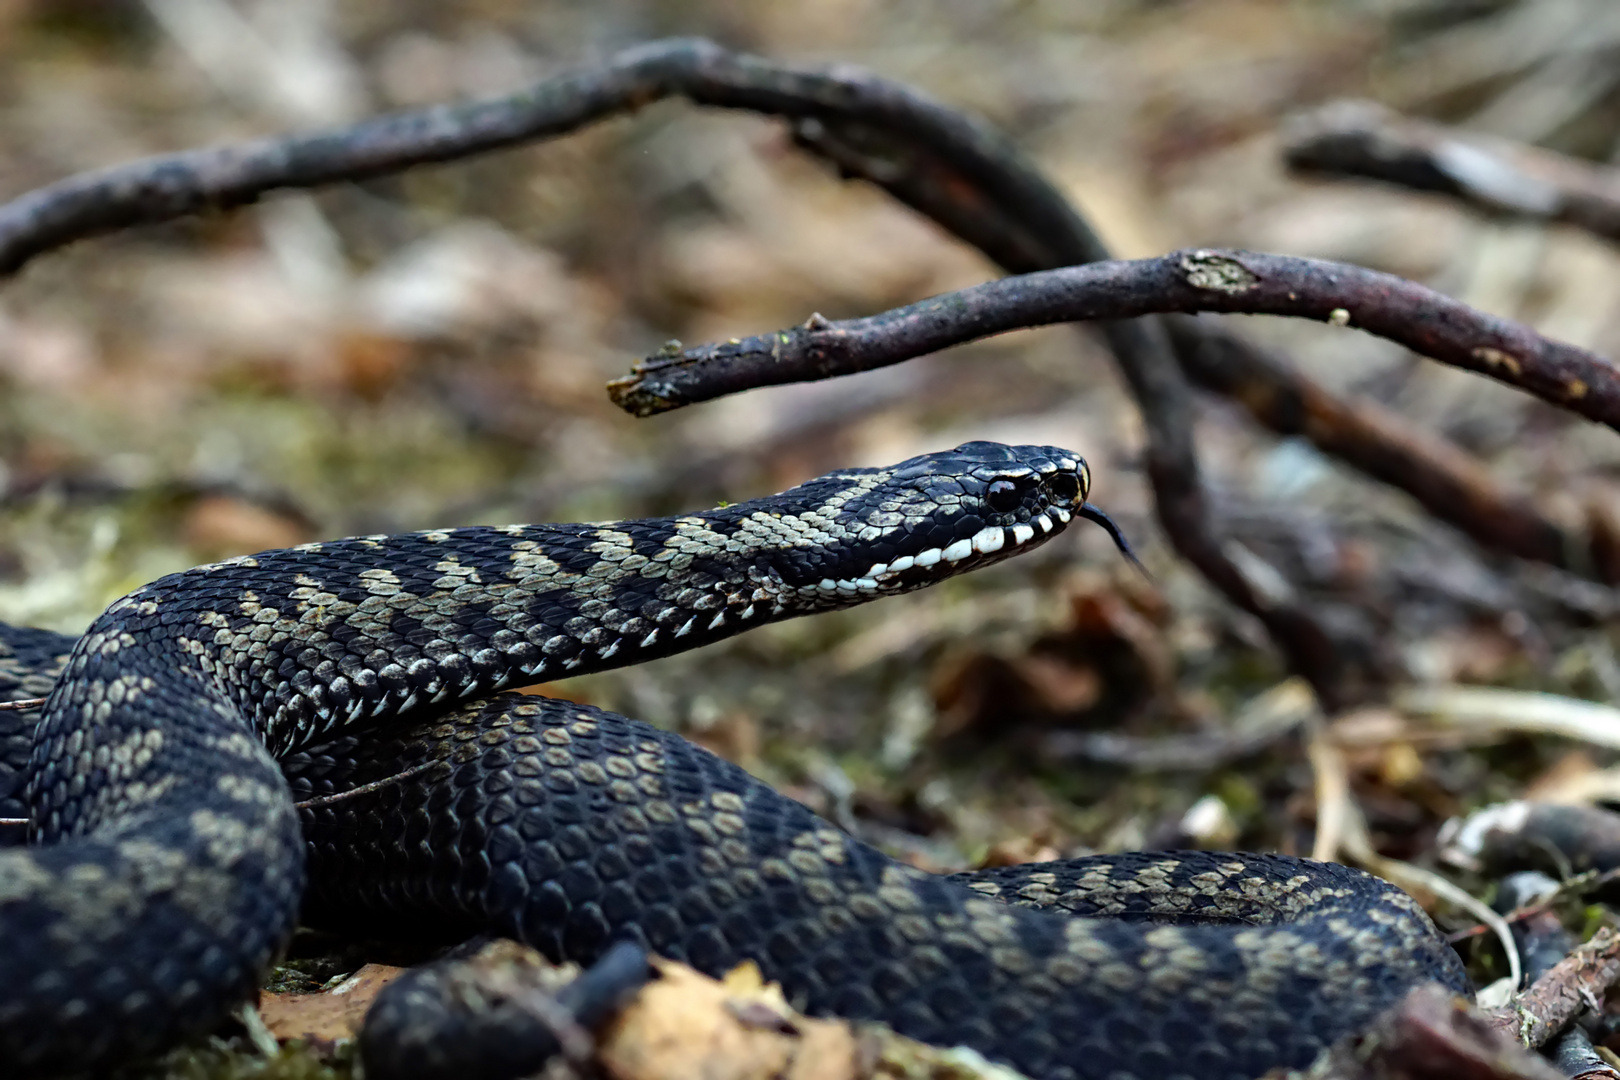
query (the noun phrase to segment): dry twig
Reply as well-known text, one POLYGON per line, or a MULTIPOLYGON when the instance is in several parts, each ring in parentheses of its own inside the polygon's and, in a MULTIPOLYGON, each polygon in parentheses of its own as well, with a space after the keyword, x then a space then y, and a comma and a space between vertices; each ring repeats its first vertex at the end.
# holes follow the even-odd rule
POLYGON ((1410 189, 1442 193, 1487 211, 1531 219, 1571 223, 1610 240, 1620 240, 1620 171, 1535 148, 1408 118, 1369 102, 1347 100, 1298 116, 1286 136, 1285 158, 1292 167, 1303 172, 1371 178, 1410 189))
POLYGON ((1483 313, 1415 282, 1354 266, 1282 255, 1218 250, 1189 250, 1151 259, 1098 263, 997 280, 861 319, 832 322, 815 314, 801 326, 771 334, 655 354, 610 388, 617 403, 637 415, 646 415, 750 388, 850 374, 892 364, 956 344, 1015 329, 1070 321, 1129 318, 1160 312, 1228 312, 1290 316, 1355 327, 1396 342, 1441 362, 1488 376, 1620 431, 1620 377, 1608 360, 1582 349, 1547 339, 1522 324, 1483 313))
POLYGON ((1523 1044, 1533 1049, 1541 1046, 1594 1002, 1601 1002, 1608 989, 1620 980, 1620 934, 1605 927, 1549 970, 1511 1004, 1488 1012, 1491 1026, 1518 1039, 1523 1044))
POLYGON ((1304 1075, 1313 1080, 1564 1080, 1549 1064, 1514 1044, 1511 1038, 1490 1026, 1484 1017, 1434 984, 1417 987, 1366 1031, 1337 1044, 1304 1075))
POLYGON ((1438 519, 1453 525, 1485 548, 1611 582, 1620 581, 1620 552, 1547 517, 1528 499, 1505 491, 1482 463, 1450 441, 1416 427, 1376 401, 1366 397, 1334 395, 1275 355, 1221 326, 1211 317, 1165 317, 1184 370, 1196 385, 1230 398, 1271 431, 1284 436, 1302 436, 1323 452, 1342 461, 1370 477, 1408 493, 1438 519))

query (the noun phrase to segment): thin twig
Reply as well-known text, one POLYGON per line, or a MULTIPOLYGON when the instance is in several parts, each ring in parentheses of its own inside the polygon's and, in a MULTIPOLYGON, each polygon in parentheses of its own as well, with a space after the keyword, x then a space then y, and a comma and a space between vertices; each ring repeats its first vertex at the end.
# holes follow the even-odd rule
POLYGON ((1452 729, 1528 733, 1557 736, 1611 749, 1620 749, 1620 709, 1610 705, 1557 694, 1482 686, 1446 684, 1403 688, 1395 693, 1393 703, 1397 712, 1423 717, 1431 724, 1452 729))
POLYGON ((7 702, 0 702, 0 711, 27 711, 42 708, 47 698, 39 697, 37 698, 20 699, 7 702))
POLYGON ((1443 193, 1490 212, 1538 220, 1568 222, 1611 240, 1620 240, 1620 171, 1544 150, 1408 118, 1368 101, 1338 102, 1299 116, 1285 135, 1285 156, 1290 166, 1303 172, 1369 178, 1415 190, 1443 193))
POLYGON ((1486 375, 1620 431, 1620 376, 1609 361, 1585 350, 1547 339, 1522 324, 1483 313, 1417 283, 1356 266, 1275 254, 1191 249, 1151 259, 1098 263, 996 280, 869 317, 837 322, 814 316, 802 325, 775 333, 687 349, 668 348, 637 365, 632 374, 609 385, 615 401, 635 415, 648 415, 750 388, 845 375, 897 363, 953 345, 1020 328, 1083 320, 1130 318, 1150 313, 1211 311, 1292 316, 1360 328, 1447 364, 1486 375))
POLYGON ((348 800, 383 789, 424 773, 443 763, 438 760, 424 762, 396 774, 373 781, 345 791, 323 796, 314 797, 294 803, 299 810, 323 808, 341 803, 348 800))
MULTIPOLYGON (((309 798, 295 803, 295 808, 302 810, 326 808, 394 785, 427 772, 443 762, 435 760, 421 763, 401 772, 337 793, 309 798)), ((0 818, 0 827, 11 826, 28 826, 29 818, 0 818)))
POLYGON ((1415 988, 1365 1030, 1340 1040, 1312 1065, 1308 1073, 1312 1080, 1513 1080, 1567 1080, 1542 1059, 1520 1047, 1512 1036, 1492 1027, 1488 1014, 1457 1001, 1438 984, 1428 983, 1415 988))
POLYGON ((258 1008, 257 1001, 250 1000, 242 1003, 237 1009, 235 1015, 245 1030, 249 1042, 261 1058, 272 1059, 279 1053, 280 1045, 274 1034, 270 1030, 258 1008))
MULTIPOLYGON (((1592 870, 1573 875, 1557 882, 1557 888, 1539 900, 1504 914, 1503 918, 1510 928, 1522 922, 1553 912, 1556 906, 1572 897, 1581 897, 1591 895, 1620 880, 1620 869, 1601 872, 1592 870)), ((1489 927, 1479 924, 1446 934, 1448 942, 1454 945, 1490 931, 1489 927)))

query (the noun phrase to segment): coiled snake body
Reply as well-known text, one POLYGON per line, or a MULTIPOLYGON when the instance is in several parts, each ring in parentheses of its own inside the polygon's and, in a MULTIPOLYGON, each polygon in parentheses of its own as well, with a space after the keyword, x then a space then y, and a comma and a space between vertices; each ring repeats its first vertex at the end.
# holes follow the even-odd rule
POLYGON ((886 468, 840 471, 779 495, 684 517, 598 524, 457 529, 306 545, 172 574, 117 601, 78 640, 7 627, 0 637, 0 690, 21 698, 55 683, 39 719, 0 715, 0 815, 10 799, 29 817, 29 847, 0 851, 0 1060, 24 1076, 94 1068, 165 1046, 211 1025, 249 994, 296 924, 309 861, 309 912, 323 921, 446 936, 492 930, 585 963, 622 938, 716 974, 749 957, 810 1011, 881 1020, 926 1041, 967 1044, 1038 1077, 1252 1077, 1275 1065, 1300 1065, 1424 979, 1466 987, 1458 961, 1406 894, 1354 870, 1278 857, 1162 853, 1092 858, 942 879, 893 862, 717 758, 649 725, 583 706, 494 690, 666 655, 766 622, 916 588, 1038 545, 1090 508, 1085 462, 1059 449, 974 443, 886 468), (292 796, 339 791, 409 770, 408 778, 300 821, 292 796))

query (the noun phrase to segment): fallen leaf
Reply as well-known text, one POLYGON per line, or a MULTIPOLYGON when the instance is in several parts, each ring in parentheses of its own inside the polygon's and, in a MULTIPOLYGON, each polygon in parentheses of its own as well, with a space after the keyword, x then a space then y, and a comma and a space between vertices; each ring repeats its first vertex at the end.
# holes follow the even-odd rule
POLYGON ((374 999, 383 987, 403 973, 405 969, 379 964, 368 964, 332 989, 314 993, 260 993, 259 1012, 269 1030, 280 1041, 297 1039, 322 1047, 328 1047, 357 1035, 361 1024, 374 999))

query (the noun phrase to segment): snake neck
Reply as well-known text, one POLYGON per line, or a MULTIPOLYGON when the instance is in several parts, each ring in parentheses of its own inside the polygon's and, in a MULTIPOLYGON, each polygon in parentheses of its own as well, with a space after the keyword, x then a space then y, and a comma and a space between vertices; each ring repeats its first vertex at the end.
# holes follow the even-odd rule
MULTIPOLYGON (((464 528, 316 543, 213 564, 158 580, 117 602, 93 625, 79 651, 97 643, 153 655, 142 670, 180 673, 222 690, 274 754, 284 753, 354 723, 377 717, 400 717, 505 687, 578 675, 648 660, 723 639, 754 625, 909 591, 1044 541, 1031 526, 1018 526, 1025 543, 1007 544, 1000 529, 955 523, 955 533, 904 531, 905 545, 869 519, 842 520, 837 493, 813 501, 778 497, 764 506, 743 504, 698 515, 596 525, 536 525, 464 528)), ((862 490, 873 481, 863 475, 843 479, 845 492, 862 490)))
POLYGON ((121 668, 126 681, 136 669, 218 686, 275 754, 284 752, 351 723, 385 715, 392 717, 509 686, 594 672, 665 655, 727 637, 752 625, 863 601, 886 590, 844 590, 794 552, 767 551, 746 537, 718 532, 713 519, 690 517, 611 526, 534 526, 462 529, 331 542, 233 560, 162 579, 117 602, 89 630, 70 669, 89 663, 97 648, 151 654, 149 662, 121 668))
POLYGON ((79 641, 65 679, 91 664, 107 665, 109 694, 119 679, 150 679, 142 694, 208 692, 208 696, 279 755, 358 722, 405 717, 508 686, 600 671, 702 645, 763 622, 850 605, 921 587, 1038 545, 1062 529, 1085 500, 1089 474, 1078 456, 1056 448, 972 443, 885 467, 832 472, 783 493, 687 516, 602 523, 460 528, 316 543, 215 563, 161 579, 114 603, 79 641))

